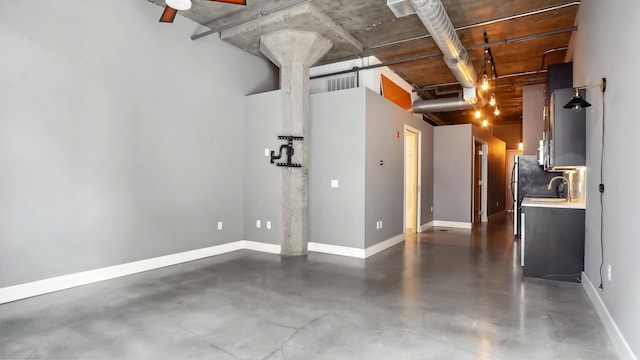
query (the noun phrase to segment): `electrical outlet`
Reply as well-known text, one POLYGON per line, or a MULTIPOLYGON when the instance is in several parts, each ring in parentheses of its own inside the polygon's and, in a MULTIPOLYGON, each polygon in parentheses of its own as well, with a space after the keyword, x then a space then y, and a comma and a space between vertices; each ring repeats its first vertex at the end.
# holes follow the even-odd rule
POLYGON ((610 264, 608 264, 607 267, 607 277, 608 281, 611 281, 612 277, 612 269, 610 264))
POLYGON ((379 221, 376 221, 376 229, 377 231, 380 227, 379 221))
POLYGON ((256 220, 256 228, 261 228, 261 220, 256 220))
POLYGON ((218 221, 217 224, 217 228, 218 230, 222 230, 223 229, 223 225, 222 221, 218 221))
POLYGON ((380 223, 380 227, 378 228, 382 229, 383 227, 383 221, 381 220, 378 222, 380 223))
POLYGON ((339 180, 337 179, 332 179, 330 183, 331 183, 331 188, 339 188, 339 180))
POLYGON ((431 206, 431 211, 433 214, 434 208, 434 206, 431 206))
POLYGON ((266 229, 271 229, 271 221, 266 221, 266 229))

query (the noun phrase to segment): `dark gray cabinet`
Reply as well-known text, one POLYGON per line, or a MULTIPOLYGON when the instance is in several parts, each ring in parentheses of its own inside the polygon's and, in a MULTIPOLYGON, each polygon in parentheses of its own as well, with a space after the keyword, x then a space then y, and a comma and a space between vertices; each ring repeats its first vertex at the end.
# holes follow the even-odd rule
POLYGON ((524 211, 524 234, 521 238, 523 249, 523 272, 524 276, 564 281, 580 282, 582 272, 584 268, 585 214, 585 209, 563 208, 535 207, 525 206, 524 211))
MULTIPOLYGON (((574 89, 570 88, 564 89, 557 89, 552 93, 550 101, 549 136, 549 156, 548 169, 568 167, 586 166, 586 109, 577 112, 572 109, 565 109, 564 105, 568 103, 574 95, 574 89)), ((581 89, 581 96, 586 97, 585 91, 581 89)))
POLYGON ((546 90, 547 94, 552 94, 556 89, 571 88, 573 85, 573 62, 566 63, 552 64, 548 66, 547 77, 547 83, 546 90))

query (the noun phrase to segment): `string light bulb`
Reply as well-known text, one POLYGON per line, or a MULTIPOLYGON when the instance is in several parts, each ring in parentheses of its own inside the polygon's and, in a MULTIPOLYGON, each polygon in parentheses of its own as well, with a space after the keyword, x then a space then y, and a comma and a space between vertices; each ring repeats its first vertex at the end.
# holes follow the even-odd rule
POLYGON ((495 116, 499 116, 500 115, 500 111, 497 106, 496 106, 494 110, 494 114, 495 116))
POLYGON ((488 127, 488 120, 484 119, 482 122, 482 126, 484 127, 488 127))
POLYGON ((482 114, 480 110, 476 110, 475 113, 475 117, 476 119, 480 119, 482 114))
POLYGON ((485 72, 485 74, 483 74, 481 88, 483 91, 487 91, 489 88, 489 82, 488 77, 485 72))
POLYGON ((489 103, 491 106, 495 106, 496 104, 496 100, 495 93, 492 93, 491 96, 489 103))

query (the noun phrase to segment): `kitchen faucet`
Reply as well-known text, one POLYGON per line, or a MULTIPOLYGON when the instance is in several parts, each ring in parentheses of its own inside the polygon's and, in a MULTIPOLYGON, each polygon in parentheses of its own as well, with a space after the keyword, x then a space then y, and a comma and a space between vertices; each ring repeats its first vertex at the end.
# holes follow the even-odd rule
POLYGON ((547 189, 551 190, 553 181, 557 180, 558 179, 562 179, 566 184, 566 197, 567 201, 571 202, 571 194, 570 187, 570 183, 566 177, 562 176, 555 176, 557 177, 553 177, 549 182, 547 186, 547 189))

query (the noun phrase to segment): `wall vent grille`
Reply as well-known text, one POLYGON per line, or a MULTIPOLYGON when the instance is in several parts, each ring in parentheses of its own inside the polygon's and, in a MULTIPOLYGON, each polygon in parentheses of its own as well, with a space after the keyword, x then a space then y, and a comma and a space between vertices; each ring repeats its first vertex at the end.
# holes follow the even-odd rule
POLYGON ((342 77, 327 79, 326 83, 328 92, 349 89, 357 87, 356 75, 354 73, 353 75, 349 75, 342 77))

